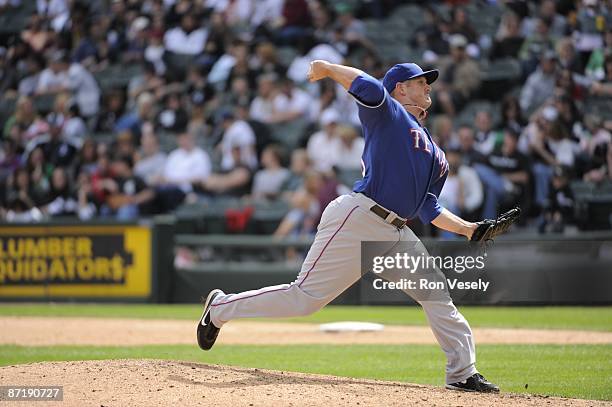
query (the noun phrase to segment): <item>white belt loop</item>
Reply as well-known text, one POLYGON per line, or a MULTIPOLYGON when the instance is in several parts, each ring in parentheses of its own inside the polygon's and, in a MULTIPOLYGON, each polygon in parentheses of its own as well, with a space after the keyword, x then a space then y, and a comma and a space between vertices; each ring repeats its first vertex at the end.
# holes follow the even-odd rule
POLYGON ((389 213, 385 219, 386 222, 391 223, 392 223, 394 219, 398 217, 394 212, 390 211, 389 212, 389 213))

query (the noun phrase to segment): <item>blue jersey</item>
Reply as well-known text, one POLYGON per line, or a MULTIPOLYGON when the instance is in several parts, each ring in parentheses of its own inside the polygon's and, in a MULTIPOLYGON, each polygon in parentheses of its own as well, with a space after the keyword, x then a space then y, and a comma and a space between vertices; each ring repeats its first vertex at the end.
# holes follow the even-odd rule
POLYGON ((448 165, 443 151, 435 144, 426 128, 422 127, 414 116, 406 111, 398 101, 391 97, 380 82, 368 75, 359 75, 352 83, 349 92, 357 99, 360 119, 364 131, 365 145, 362 157, 363 179, 356 182, 353 190, 364 194, 398 215, 408 219, 418 216, 422 222, 429 223, 443 211, 437 200, 448 174, 448 165))

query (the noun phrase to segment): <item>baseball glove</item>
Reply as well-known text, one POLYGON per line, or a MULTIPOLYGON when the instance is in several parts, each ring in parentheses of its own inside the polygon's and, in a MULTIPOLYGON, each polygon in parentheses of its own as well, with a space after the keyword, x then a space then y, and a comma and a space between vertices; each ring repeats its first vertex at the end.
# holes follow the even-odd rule
POLYGON ((470 241, 473 242, 484 242, 492 240, 497 236, 506 232, 511 225, 519 219, 521 211, 519 207, 516 207, 500 215, 495 219, 487 219, 477 222, 477 226, 472 235, 470 241))

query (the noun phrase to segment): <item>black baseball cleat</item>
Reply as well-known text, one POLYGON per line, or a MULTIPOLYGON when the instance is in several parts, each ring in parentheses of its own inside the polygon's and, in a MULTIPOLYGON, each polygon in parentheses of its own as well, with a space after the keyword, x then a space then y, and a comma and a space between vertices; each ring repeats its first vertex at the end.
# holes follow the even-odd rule
POLYGON ((223 291, 214 288, 208 295, 203 305, 203 313, 199 321, 197 328, 197 341, 201 349, 206 350, 210 350, 214 344, 219 333, 220 329, 213 324, 210 317, 210 310, 212 302, 218 295, 223 294, 223 291))
POLYGON ((489 382, 480 374, 480 373, 476 373, 463 381, 450 384, 445 384, 447 389, 462 391, 473 392, 493 393, 497 393, 500 391, 498 386, 489 382))

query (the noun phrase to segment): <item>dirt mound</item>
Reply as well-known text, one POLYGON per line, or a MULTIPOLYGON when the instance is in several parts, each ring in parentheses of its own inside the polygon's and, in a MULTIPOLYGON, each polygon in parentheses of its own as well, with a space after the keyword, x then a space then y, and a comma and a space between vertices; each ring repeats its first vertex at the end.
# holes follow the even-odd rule
MULTIPOLYGON (((64 385, 64 397, 63 406, 201 406, 357 406, 492 406, 585 406, 606 405, 602 402, 511 394, 491 395, 453 392, 441 388, 403 383, 358 379, 212 365, 189 362, 154 360, 110 360, 104 361, 51 362, 0 367, 0 382, 4 384, 17 384, 21 386, 64 385)), ((37 406, 58 406, 57 402, 36 402, 37 406)))
MULTIPOLYGON (((115 346, 169 344, 195 344, 196 321, 139 319, 28 317, 0 317, 0 344, 16 344, 26 346, 79 345, 115 346), (99 332, 112 332, 112 335, 100 335, 99 332)), ((384 330, 379 332, 353 332, 331 333, 320 332, 318 324, 273 322, 232 321, 222 328, 218 344, 269 344, 273 345, 306 344, 436 344, 435 340, 428 326, 385 326, 384 330)), ((474 333, 477 344, 612 344, 612 332, 603 332, 558 330, 475 328, 474 333)))

